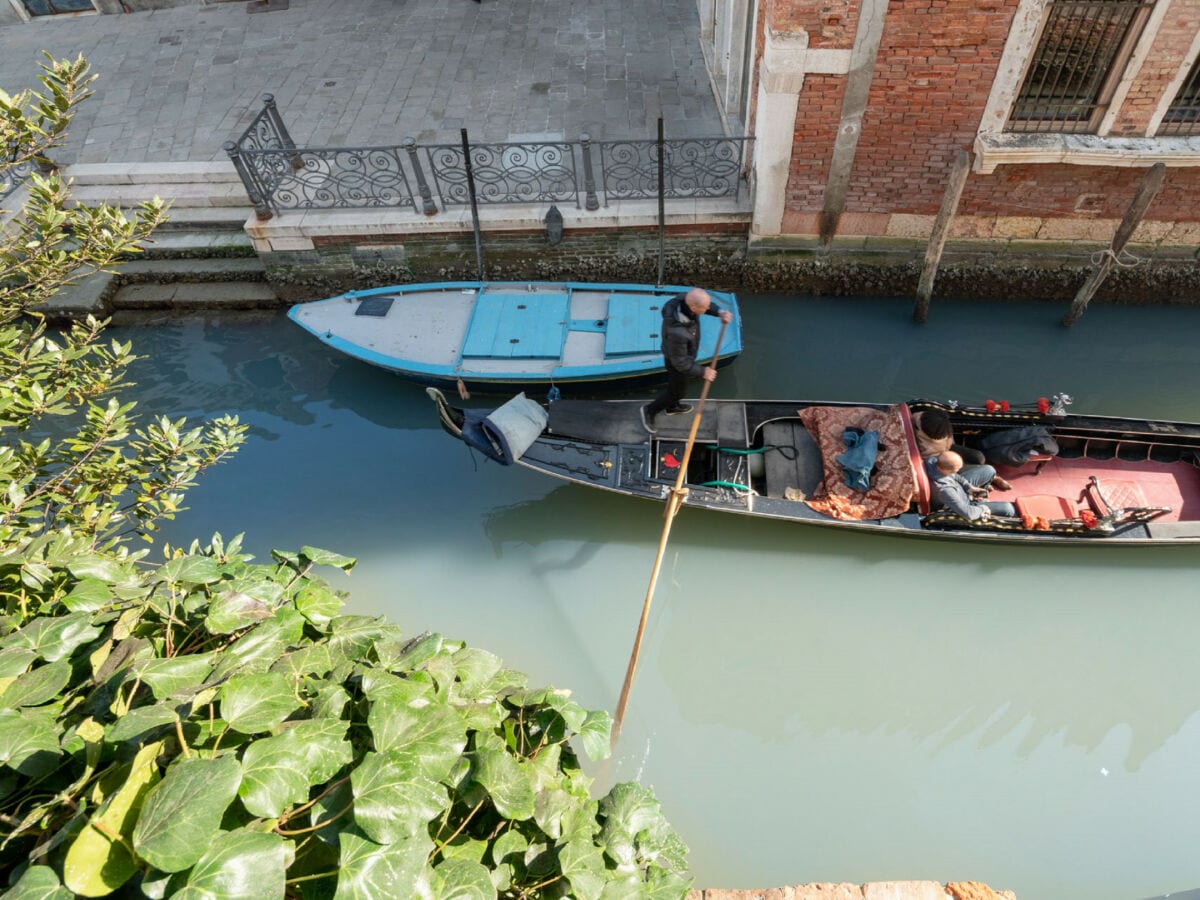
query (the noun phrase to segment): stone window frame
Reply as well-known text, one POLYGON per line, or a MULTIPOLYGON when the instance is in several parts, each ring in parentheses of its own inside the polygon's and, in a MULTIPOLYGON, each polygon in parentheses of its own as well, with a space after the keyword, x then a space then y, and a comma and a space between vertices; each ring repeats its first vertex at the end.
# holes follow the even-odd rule
POLYGON ((1157 0, 1130 55, 1107 109, 1094 133, 1005 133, 1004 128, 1034 53, 1050 0, 1020 0, 975 139, 974 171, 987 175, 1003 164, 1072 164, 1096 166, 1147 167, 1159 161, 1171 166, 1200 166, 1200 135, 1160 137, 1154 136, 1200 48, 1199 31, 1176 79, 1168 86, 1150 121, 1147 137, 1111 136, 1111 131, 1127 95, 1149 54, 1172 0, 1157 0))
MULTIPOLYGON (((52 19, 56 16, 33 16, 26 8, 21 0, 9 0, 9 2, 21 20, 26 23, 47 19, 52 19)), ((64 18, 79 16, 88 16, 103 13, 97 0, 89 0, 93 8, 92 10, 84 10, 63 13, 59 14, 64 18)))

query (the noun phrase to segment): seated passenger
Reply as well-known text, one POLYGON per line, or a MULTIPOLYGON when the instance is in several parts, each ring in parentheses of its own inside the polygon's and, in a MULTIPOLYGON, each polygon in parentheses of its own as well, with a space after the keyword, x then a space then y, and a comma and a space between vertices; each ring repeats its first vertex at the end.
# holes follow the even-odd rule
POLYGON ((931 475, 934 508, 947 508, 970 521, 985 519, 992 515, 1015 516, 1017 511, 1012 503, 982 500, 988 494, 986 486, 976 486, 961 474, 963 467, 962 457, 956 451, 946 450, 935 457, 935 471, 931 475))
POLYGON ((954 443, 952 428, 948 415, 940 410, 932 409, 917 413, 912 418, 919 453, 926 466, 926 471, 931 482, 938 477, 936 458, 943 452, 953 450, 966 464, 959 474, 975 487, 993 487, 1004 492, 1011 489, 1010 483, 996 474, 995 468, 985 462, 985 455, 978 450, 954 443))

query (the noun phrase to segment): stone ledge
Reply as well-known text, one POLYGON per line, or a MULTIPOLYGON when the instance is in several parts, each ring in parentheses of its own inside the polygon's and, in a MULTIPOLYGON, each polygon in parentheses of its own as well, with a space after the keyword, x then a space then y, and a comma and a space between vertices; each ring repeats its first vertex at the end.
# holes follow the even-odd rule
POLYGON ((984 133, 976 136, 974 171, 981 174, 990 174, 1001 164, 1040 164, 1055 163, 1090 166, 1145 167, 1161 162, 1170 167, 1200 167, 1200 137, 1125 138, 1080 134, 1038 134, 984 133))
POLYGON ((842 883, 816 883, 776 888, 753 890, 707 889, 690 891, 686 900, 1016 900, 1016 895, 1010 891, 996 891, 981 882, 953 882, 944 884, 928 881, 878 882, 864 884, 842 883))

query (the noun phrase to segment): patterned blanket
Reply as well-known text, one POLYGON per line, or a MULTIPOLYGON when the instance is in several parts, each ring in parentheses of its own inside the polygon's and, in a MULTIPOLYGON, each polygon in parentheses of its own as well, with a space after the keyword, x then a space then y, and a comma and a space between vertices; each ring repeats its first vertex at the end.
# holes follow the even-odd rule
POLYGON ((821 486, 808 503, 814 510, 839 519, 877 519, 891 517, 908 510, 917 488, 904 432, 904 423, 897 407, 883 411, 859 407, 811 407, 799 411, 800 417, 820 448, 824 467, 824 476, 821 486), (842 433, 850 427, 879 432, 879 450, 867 492, 857 491, 846 485, 843 471, 835 458, 847 450, 842 433))

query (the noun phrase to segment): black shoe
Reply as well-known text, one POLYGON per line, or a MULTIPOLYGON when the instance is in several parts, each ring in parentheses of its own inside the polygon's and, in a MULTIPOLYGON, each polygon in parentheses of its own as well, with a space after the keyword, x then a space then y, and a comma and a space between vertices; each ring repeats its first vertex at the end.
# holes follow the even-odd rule
POLYGON ((666 409, 665 412, 668 415, 683 415, 692 412, 693 406, 689 404, 680 404, 675 407, 666 409))
POLYGON ((657 433, 657 430, 652 423, 653 416, 647 417, 647 407, 639 407, 639 414, 642 426, 649 434, 653 435, 657 433))

